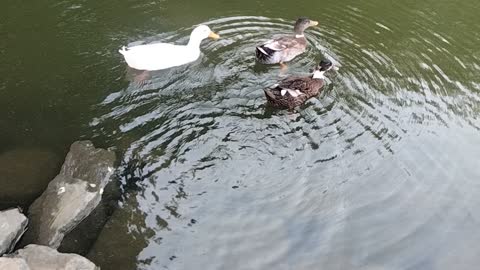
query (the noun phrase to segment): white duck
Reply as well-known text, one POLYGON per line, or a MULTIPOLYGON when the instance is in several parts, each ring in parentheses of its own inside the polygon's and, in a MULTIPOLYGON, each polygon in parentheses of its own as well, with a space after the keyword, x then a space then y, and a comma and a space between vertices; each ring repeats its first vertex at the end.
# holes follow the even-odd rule
POLYGON ((200 44, 202 40, 208 37, 214 39, 218 39, 220 36, 211 31, 209 27, 205 25, 199 25, 191 32, 190 39, 187 45, 177 45, 165 43, 158 43, 134 46, 132 47, 122 47, 119 51, 124 57, 128 65, 133 68, 139 70, 148 70, 148 71, 164 69, 189 63, 195 61, 200 55, 200 44))

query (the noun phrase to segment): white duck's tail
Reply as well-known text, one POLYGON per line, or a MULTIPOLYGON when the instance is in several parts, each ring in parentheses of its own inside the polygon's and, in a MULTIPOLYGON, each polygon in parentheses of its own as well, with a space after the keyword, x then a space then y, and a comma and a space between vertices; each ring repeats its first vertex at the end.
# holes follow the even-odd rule
POLYGON ((122 48, 117 51, 123 55, 125 55, 126 51, 127 53, 127 48, 128 47, 124 46, 122 48))

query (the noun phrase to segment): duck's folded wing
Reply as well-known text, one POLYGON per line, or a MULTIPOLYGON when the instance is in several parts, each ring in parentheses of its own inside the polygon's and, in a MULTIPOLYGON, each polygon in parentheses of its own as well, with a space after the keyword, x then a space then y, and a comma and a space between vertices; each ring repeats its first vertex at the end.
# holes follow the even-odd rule
POLYGON ((299 44, 297 40, 287 37, 281 37, 281 38, 270 40, 264 43, 263 46, 273 50, 278 51, 285 50, 285 49, 297 46, 299 44))
POLYGON ((310 84, 309 83, 310 79, 305 77, 291 77, 284 80, 280 83, 280 87, 284 89, 300 90, 298 91, 303 92, 308 89, 310 84))
POLYGON ((129 54, 138 54, 142 55, 143 54, 152 56, 151 55, 151 54, 161 52, 174 52, 176 47, 180 47, 175 45, 166 43, 155 43, 153 44, 149 44, 141 45, 130 47, 124 48, 128 55, 129 54))
POLYGON ((177 46, 172 44, 160 43, 151 44, 135 46, 127 48, 122 48, 121 54, 122 53, 128 65, 133 68, 141 70, 156 70, 176 66, 188 62, 184 59, 188 56, 188 51, 186 51, 185 46, 177 46))
POLYGON ((304 94, 304 93, 298 90, 288 89, 282 89, 281 91, 281 95, 284 96, 288 93, 290 96, 294 97, 294 98, 304 94))

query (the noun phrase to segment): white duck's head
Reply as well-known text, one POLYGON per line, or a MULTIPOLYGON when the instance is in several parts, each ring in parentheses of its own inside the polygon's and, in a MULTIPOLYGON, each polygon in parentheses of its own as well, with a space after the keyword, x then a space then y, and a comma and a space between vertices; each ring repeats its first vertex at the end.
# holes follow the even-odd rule
POLYGON ((198 25, 192 32, 190 36, 189 45, 199 46, 199 45, 203 39, 207 38, 218 39, 220 36, 212 31, 208 26, 204 25, 198 25))

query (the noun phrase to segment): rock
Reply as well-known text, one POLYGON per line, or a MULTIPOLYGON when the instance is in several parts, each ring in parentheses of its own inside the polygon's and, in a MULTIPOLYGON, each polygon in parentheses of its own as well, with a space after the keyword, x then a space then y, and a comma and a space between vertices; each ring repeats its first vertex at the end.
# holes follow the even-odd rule
MULTIPOLYGON (((10 210, 0 211, 0 256, 7 252, 11 251, 26 229, 28 221, 26 217, 17 209, 8 209, 10 210)), ((0 267, 0 269, 5 269, 3 268, 0 267)))
POLYGON ((155 231, 151 227, 147 225, 145 213, 139 209, 137 198, 137 193, 129 193, 125 199, 123 206, 117 209, 104 227, 97 240, 89 252, 86 257, 103 269, 137 269, 138 257, 141 252, 147 247, 152 239, 155 235, 155 231))
POLYGON ((51 151, 45 149, 35 148, 30 149, 26 148, 20 148, 0 153, 0 180, 1 184, 0 193, 0 210, 20 206, 26 208, 44 191, 48 184, 55 176, 58 172, 62 163, 61 158, 51 151))
POLYGON ((38 270, 54 269, 71 270, 99 270, 99 268, 93 263, 87 259, 81 256, 76 254, 60 253, 50 247, 32 244, 27 246, 23 249, 15 251, 17 253, 10 255, 14 259, 23 259, 29 267, 25 269, 38 270))
POLYGON ((22 258, 15 258, 1 257, 0 260, 0 269, 5 270, 31 270, 28 265, 26 261, 22 258))
POLYGON ((73 143, 59 174, 49 184, 45 191, 31 206, 28 212, 28 216, 30 220, 30 227, 23 239, 20 246, 24 246, 31 243, 49 246, 55 249, 59 247, 65 235, 73 229, 96 208, 100 201, 105 187, 109 182, 114 169, 115 155, 113 152, 107 150, 95 148, 90 141, 82 141, 73 143))
POLYGON ((118 181, 111 181, 105 188, 101 201, 97 207, 79 224, 69 233, 64 238, 58 250, 63 253, 76 253, 85 256, 89 251, 99 236, 103 228, 118 206, 118 202, 121 196, 121 190, 118 181))
POLYGON ((80 141, 73 143, 62 167, 60 174, 61 174, 84 180, 91 184, 102 185, 103 188, 107 184, 110 177, 113 172, 113 168, 115 160, 115 156, 114 152, 94 147, 91 141, 80 141))

